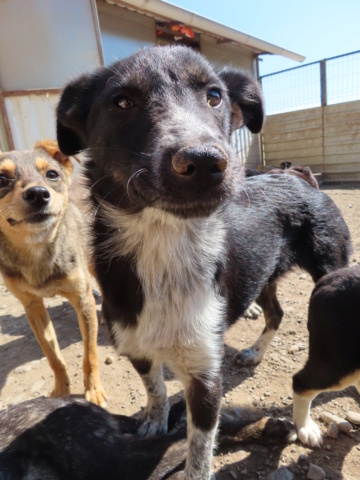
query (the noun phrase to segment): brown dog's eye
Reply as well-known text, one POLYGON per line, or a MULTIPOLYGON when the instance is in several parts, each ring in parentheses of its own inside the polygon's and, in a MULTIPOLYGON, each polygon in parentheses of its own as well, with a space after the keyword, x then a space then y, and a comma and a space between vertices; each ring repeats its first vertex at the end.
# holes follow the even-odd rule
POLYGON ((128 98, 126 97, 122 97, 117 100, 117 105, 122 109, 129 109, 133 107, 134 106, 134 102, 128 98))
POLYGON ((56 171, 52 170, 50 170, 46 172, 46 177, 52 180, 54 180, 58 179, 59 175, 56 171))
POLYGON ((0 175, 0 188, 3 188, 8 187, 11 183, 11 179, 10 179, 3 175, 0 175))
POLYGON ((221 95, 219 91, 215 89, 211 89, 207 94, 207 101, 208 105, 214 108, 220 105, 222 100, 221 97, 221 95))

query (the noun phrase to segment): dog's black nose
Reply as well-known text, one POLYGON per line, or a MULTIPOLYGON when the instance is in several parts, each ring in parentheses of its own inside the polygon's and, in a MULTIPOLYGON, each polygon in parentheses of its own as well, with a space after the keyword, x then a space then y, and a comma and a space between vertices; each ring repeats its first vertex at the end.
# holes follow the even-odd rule
POLYGON ((172 166, 174 171, 179 177, 195 186, 198 185, 204 188, 210 186, 218 184, 222 181, 226 169, 228 164, 228 160, 226 154, 219 147, 205 147, 186 147, 179 150, 172 158, 172 166))
POLYGON ((35 186, 29 188, 25 190, 22 194, 23 199, 29 203, 35 205, 33 206, 41 207, 47 204, 50 200, 50 193, 45 187, 39 186, 35 186))

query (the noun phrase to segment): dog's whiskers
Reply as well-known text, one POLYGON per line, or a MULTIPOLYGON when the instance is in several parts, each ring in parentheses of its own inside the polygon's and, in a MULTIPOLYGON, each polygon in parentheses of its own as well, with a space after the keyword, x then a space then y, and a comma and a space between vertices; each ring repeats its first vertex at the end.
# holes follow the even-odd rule
POLYGON ((5 207, 0 210, 0 215, 4 212, 8 211, 9 209, 10 211, 13 206, 14 204, 15 206, 15 201, 14 203, 9 205, 5 207))
POLYGON ((98 201, 98 205, 94 213, 94 218, 96 217, 101 206, 104 202, 107 197, 117 188, 115 187, 108 192, 107 193, 104 197, 102 197, 99 195, 98 194, 94 195, 94 198, 98 201))
POLYGON ((88 189, 88 193, 90 193, 93 187, 96 185, 105 178, 109 176, 110 176, 110 174, 106 174, 100 178, 91 185, 88 189))
POLYGON ((131 197, 131 195, 129 193, 129 186, 132 179, 141 175, 141 173, 145 172, 148 170, 145 168, 141 168, 132 174, 128 180, 127 185, 127 190, 126 188, 127 194, 130 200, 132 200, 131 197))

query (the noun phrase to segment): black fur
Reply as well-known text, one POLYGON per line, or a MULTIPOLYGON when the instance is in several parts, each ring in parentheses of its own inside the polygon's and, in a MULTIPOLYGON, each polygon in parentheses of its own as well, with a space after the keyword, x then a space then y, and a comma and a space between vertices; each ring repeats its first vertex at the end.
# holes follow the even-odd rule
POLYGON ((360 369, 360 351, 359 347, 360 331, 360 322, 359 318, 360 306, 360 265, 341 269, 322 278, 316 285, 312 293, 309 306, 308 324, 309 334, 309 357, 304 368, 293 377, 293 387, 295 392, 300 394, 309 390, 330 390, 338 385, 344 378, 360 369))
MULTIPOLYGON (((135 418, 112 414, 102 408, 88 402, 71 399, 53 399, 41 397, 11 407, 0 412, 0 480, 22 480, 26 479, 57 480, 165 480, 175 471, 183 468, 186 452, 186 439, 185 402, 178 402, 172 406, 169 415, 169 435, 147 439, 137 437, 136 432, 139 423, 135 418)), ((226 414, 221 418, 220 431, 218 445, 244 441, 285 442, 292 429, 290 422, 267 418, 261 418, 250 411, 245 412, 242 419, 226 414)))
POLYGON ((262 175, 247 178, 238 197, 228 204, 225 212, 228 228, 228 258, 226 275, 228 302, 228 323, 233 323, 241 315, 253 300, 259 296, 265 286, 275 281, 296 265, 309 272, 315 282, 322 276, 347 264, 351 250, 350 241, 350 234, 339 210, 332 200, 325 194, 316 190, 303 181, 291 176, 281 175, 262 175))

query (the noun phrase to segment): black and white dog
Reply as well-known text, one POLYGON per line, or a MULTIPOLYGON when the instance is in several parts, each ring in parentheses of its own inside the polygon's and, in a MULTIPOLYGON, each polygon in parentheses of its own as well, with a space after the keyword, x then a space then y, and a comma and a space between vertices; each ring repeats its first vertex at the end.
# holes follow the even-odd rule
POLYGON ((309 356, 305 367, 293 376, 293 420, 298 432, 298 436, 302 443, 312 446, 320 446, 322 442, 320 429, 310 416, 311 402, 320 392, 342 390, 354 384, 360 394, 360 351, 359 347, 360 333, 360 266, 344 268, 323 277, 316 285, 312 293, 309 306, 308 320, 309 338, 309 356))
POLYGON ((118 351, 129 356, 143 380, 148 396, 146 415, 138 434, 147 436, 166 432, 169 408, 161 365, 165 362, 184 383, 188 421, 188 450, 184 478, 189 479, 208 479, 221 399, 221 360, 224 327, 235 321, 257 297, 265 313, 267 327, 252 350, 245 352, 246 361, 257 361, 263 354, 281 320, 282 312, 276 297, 276 279, 296 264, 307 269, 316 280, 324 274, 346 264, 349 250, 349 233, 340 213, 331 200, 299 179, 284 175, 245 179, 230 145, 231 132, 245 124, 252 132, 260 132, 263 122, 263 101, 257 82, 241 71, 226 69, 217 74, 201 55, 185 47, 160 47, 141 51, 129 58, 76 79, 65 88, 57 110, 57 129, 60 148, 66 155, 86 150, 88 157, 86 169, 94 212, 93 240, 97 275, 103 294, 103 313, 118 351))

